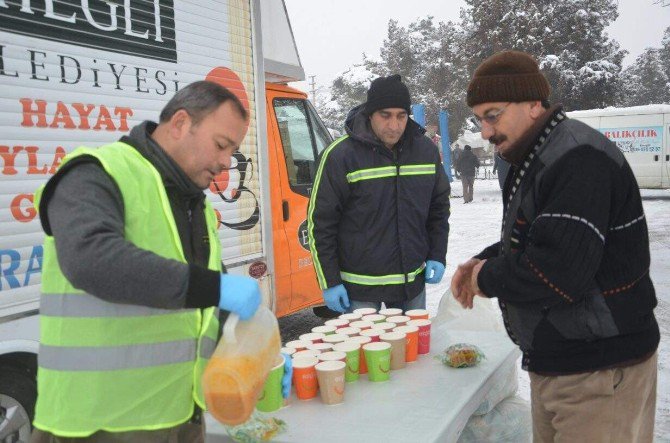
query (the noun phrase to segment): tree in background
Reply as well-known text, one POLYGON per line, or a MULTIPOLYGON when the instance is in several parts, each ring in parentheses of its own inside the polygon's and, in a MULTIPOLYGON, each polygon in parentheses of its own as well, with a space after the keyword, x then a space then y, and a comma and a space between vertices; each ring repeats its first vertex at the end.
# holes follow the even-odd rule
POLYGON ((618 104, 625 106, 631 106, 664 103, 670 103, 670 58, 670 27, 665 30, 660 48, 646 48, 644 52, 637 57, 635 62, 623 71, 621 82, 622 86, 620 91, 618 104))
POLYGON ((331 102, 319 109, 330 122, 338 122, 341 128, 346 114, 354 105, 365 101, 365 93, 373 77, 399 73, 410 88, 414 102, 426 104, 427 123, 437 123, 439 109, 447 109, 450 115, 449 136, 454 141, 465 127, 466 120, 471 114, 465 102, 465 92, 473 70, 486 58, 496 52, 507 49, 523 50, 535 56, 553 88, 551 102, 561 102, 567 110, 589 109, 624 104, 641 104, 643 89, 657 91, 646 95, 656 101, 670 101, 668 93, 670 77, 670 27, 666 31, 661 48, 655 51, 648 50, 638 58, 638 63, 622 73, 622 62, 627 52, 604 31, 618 17, 617 0, 575 0, 560 2, 545 0, 466 0, 466 7, 462 8, 459 22, 436 22, 430 16, 403 27, 395 20, 391 20, 378 58, 372 59, 364 55, 362 65, 351 68, 337 78, 331 87, 331 102), (360 75, 359 70, 365 70, 367 77, 360 75))

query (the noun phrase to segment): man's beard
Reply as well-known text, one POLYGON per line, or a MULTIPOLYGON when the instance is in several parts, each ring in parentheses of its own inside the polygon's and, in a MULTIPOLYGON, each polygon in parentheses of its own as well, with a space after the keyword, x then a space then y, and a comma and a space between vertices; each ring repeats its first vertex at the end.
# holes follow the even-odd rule
POLYGON ((502 135, 497 136, 493 136, 488 139, 488 141, 492 144, 497 146, 506 140, 507 140, 507 137, 506 136, 501 134, 502 135))

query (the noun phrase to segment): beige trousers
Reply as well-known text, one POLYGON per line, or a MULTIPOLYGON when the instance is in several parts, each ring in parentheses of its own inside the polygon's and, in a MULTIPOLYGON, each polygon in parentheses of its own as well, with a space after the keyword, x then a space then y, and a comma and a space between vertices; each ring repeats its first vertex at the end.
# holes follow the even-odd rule
POLYGON ((58 437, 50 433, 35 429, 31 437, 30 443, 204 443, 205 439, 205 427, 204 423, 197 423, 187 422, 172 428, 150 431, 134 431, 117 433, 113 433, 102 431, 97 432, 89 437, 81 438, 58 437))
POLYGON ((651 357, 638 365, 579 374, 560 376, 544 376, 530 372, 531 390, 531 403, 533 426, 533 442, 577 443, 575 442, 641 443, 652 442, 655 416, 657 376, 657 352, 651 357))

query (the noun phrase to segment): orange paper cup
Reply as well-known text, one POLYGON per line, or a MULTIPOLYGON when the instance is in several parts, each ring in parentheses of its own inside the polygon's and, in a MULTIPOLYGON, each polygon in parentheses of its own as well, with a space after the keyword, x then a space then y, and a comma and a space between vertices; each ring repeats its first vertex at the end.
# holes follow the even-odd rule
POLYGON ((419 332, 419 328, 416 326, 399 326, 392 331, 397 332, 402 332, 406 334, 407 341, 406 350, 406 362, 413 362, 417 360, 418 356, 419 332))
POLYGON ((293 360, 293 382, 295 386, 297 397, 301 400, 308 400, 317 396, 318 392, 318 384, 315 367, 319 360, 315 357, 300 357, 293 360))

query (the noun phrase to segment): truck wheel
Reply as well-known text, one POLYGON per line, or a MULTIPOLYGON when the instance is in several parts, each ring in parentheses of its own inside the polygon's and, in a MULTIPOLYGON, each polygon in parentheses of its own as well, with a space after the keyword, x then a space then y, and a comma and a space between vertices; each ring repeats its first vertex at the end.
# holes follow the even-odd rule
POLYGON ((29 375, 12 368, 0 367, 0 402, 0 443, 27 443, 30 439, 32 428, 32 421, 34 417, 34 410, 37 394, 36 383, 29 375))

